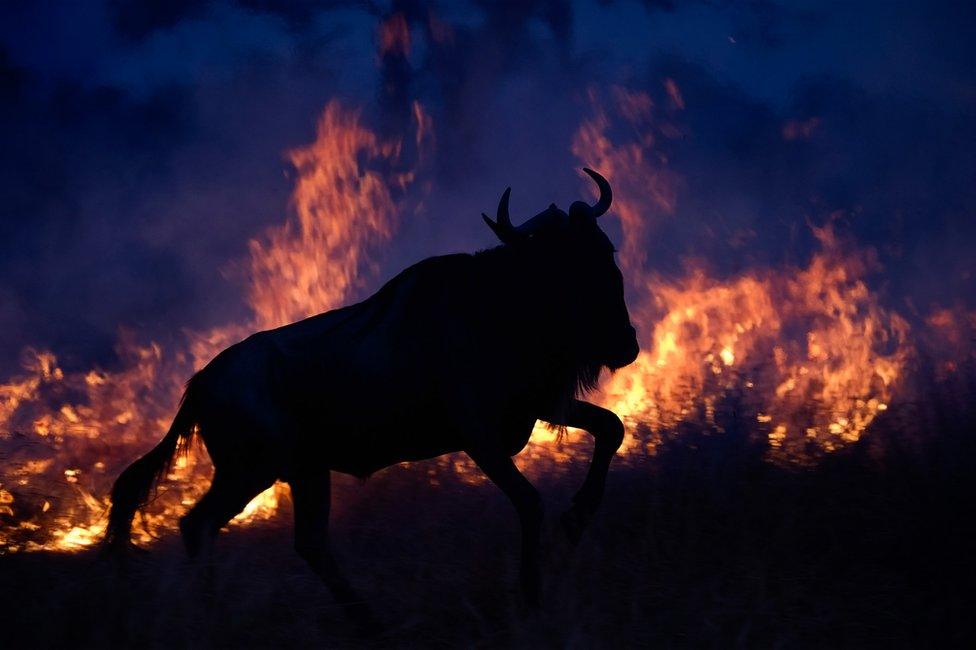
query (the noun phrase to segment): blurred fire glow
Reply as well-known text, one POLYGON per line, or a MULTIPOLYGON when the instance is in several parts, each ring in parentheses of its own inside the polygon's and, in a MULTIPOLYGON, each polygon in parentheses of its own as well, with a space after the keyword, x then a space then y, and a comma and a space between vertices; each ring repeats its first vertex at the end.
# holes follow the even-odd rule
MULTIPOLYGON (((898 399, 915 350, 907 320, 880 305, 864 278, 878 267, 871 254, 839 240, 830 225, 813 230, 820 247, 805 267, 753 270, 731 277, 712 277, 703 266, 690 263, 683 278, 664 277, 648 271, 646 240, 661 220, 673 218, 681 183, 657 147, 659 141, 681 135, 670 119, 686 103, 674 80, 664 82, 668 101, 662 118, 648 95, 616 88, 604 106, 590 92, 591 117, 580 125, 571 147, 582 162, 604 173, 615 186, 614 214, 622 226, 621 263, 629 283, 629 304, 644 349, 637 362, 606 380, 596 400, 620 414, 628 428, 623 460, 654 452, 655 445, 682 422, 707 422, 721 431, 723 409, 731 402, 738 413, 748 413, 773 462, 805 464, 860 438, 880 413, 898 399)), ((377 270, 370 259, 396 233, 406 191, 416 182, 417 172, 403 161, 402 141, 382 139, 364 125, 359 113, 333 101, 322 111, 315 141, 288 154, 298 176, 292 196, 292 217, 251 241, 245 265, 252 319, 203 332, 187 332, 185 347, 169 351, 124 332, 118 344, 120 371, 63 372, 52 352, 25 351, 22 374, 0 385, 0 446, 5 458, 0 475, 0 552, 82 549, 95 543, 103 531, 109 486, 122 468, 157 442, 168 426, 185 380, 223 348, 251 333, 331 309, 368 290, 377 270)), ((178 518, 209 484, 210 464, 200 446, 175 466, 158 496, 135 526, 137 541, 145 543, 174 528, 178 518)), ((555 434, 539 426, 519 465, 551 467, 576 454, 580 445, 556 440, 555 434)), ((976 322, 969 313, 945 310, 930 316, 928 326, 965 338, 976 322)), ((247 522, 273 516, 284 488, 278 485, 255 499, 235 521, 247 522)), ((402 20, 385 23, 379 36, 385 51, 407 51, 410 33, 402 20)), ((431 484, 438 484, 437 471, 449 470, 471 481, 483 480, 463 456, 452 456, 427 469, 431 484)), ((418 154, 432 141, 432 121, 420 105, 413 106, 418 154)))

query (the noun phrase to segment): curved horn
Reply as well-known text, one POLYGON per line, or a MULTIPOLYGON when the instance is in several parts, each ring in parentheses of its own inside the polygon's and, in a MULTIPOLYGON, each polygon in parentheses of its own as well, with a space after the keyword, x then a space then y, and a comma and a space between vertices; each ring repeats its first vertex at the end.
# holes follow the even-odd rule
POLYGON ((513 227, 510 219, 509 210, 509 201, 511 192, 511 188, 507 187, 500 200, 496 213, 496 219, 497 223, 508 231, 512 231, 513 227))
POLYGON ((510 187, 506 189, 501 198, 496 213, 496 221, 492 221, 486 214, 482 213, 482 216, 485 222, 492 230, 502 243, 509 243, 515 239, 517 233, 511 222, 509 211, 509 201, 511 189, 510 187))
MULTIPOLYGON (((494 222, 486 214, 482 214, 483 219, 503 244, 508 244, 527 237, 553 224, 564 223, 568 217, 566 213, 560 210, 555 204, 551 204, 548 209, 536 215, 517 227, 513 226, 509 212, 509 201, 511 188, 507 188, 501 197, 494 222)), ((579 207, 595 219, 600 216, 608 210, 612 201, 612 191, 609 183, 603 176, 589 168, 582 169, 596 182, 600 190, 600 196, 596 204, 590 206, 582 202, 574 203, 571 212, 579 207)))
POLYGON ((593 179, 599 187, 600 193, 600 197, 597 203, 592 206, 592 216, 596 218, 606 213, 610 206, 612 201, 612 190, 607 180, 601 175, 593 170, 585 167, 583 171, 593 179))

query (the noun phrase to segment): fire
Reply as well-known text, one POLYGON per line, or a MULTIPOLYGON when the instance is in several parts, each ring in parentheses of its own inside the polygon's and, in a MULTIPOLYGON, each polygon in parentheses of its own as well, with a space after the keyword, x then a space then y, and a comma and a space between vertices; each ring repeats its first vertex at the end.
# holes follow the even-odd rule
MULTIPOLYGON (((805 463, 859 439, 898 396, 915 353, 907 320, 883 306, 866 281, 879 268, 869 251, 859 250, 837 236, 830 225, 812 230, 820 246, 804 266, 754 269, 720 278, 693 262, 679 278, 649 272, 648 242, 663 221, 674 218, 682 185, 660 145, 682 134, 673 119, 686 103, 676 82, 664 81, 665 104, 659 108, 649 95, 620 88, 588 95, 592 115, 580 125, 571 147, 582 162, 601 171, 615 185, 614 213, 622 225, 621 264, 630 283, 629 305, 644 349, 635 364, 615 373, 602 387, 598 400, 622 416, 628 428, 624 457, 653 453, 657 443, 685 423, 705 422, 720 432, 732 413, 763 441, 772 460, 805 463)), ((123 467, 158 441, 170 423, 185 380, 224 347, 256 330, 274 327, 339 306, 367 290, 376 270, 374 255, 397 231, 407 191, 417 183, 416 172, 403 158, 422 160, 433 136, 432 120, 420 105, 414 104, 415 142, 382 138, 366 126, 359 112, 331 101, 319 119, 315 141, 286 154, 297 174, 289 219, 252 240, 242 267, 252 316, 243 322, 187 334, 181 348, 168 350, 124 332, 118 342, 119 370, 64 371, 52 352, 25 351, 22 374, 0 386, 0 445, 6 460, 0 472, 0 553, 40 549, 71 550, 91 546, 103 532, 109 485, 123 467)), ((177 462, 148 511, 135 524, 137 541, 148 542, 168 530, 209 485, 210 462, 199 446, 177 462)), ((585 449, 539 425, 518 464, 535 472, 558 472, 585 449)), ((972 339, 976 318, 957 308, 934 312, 926 326, 935 338, 972 339)), ((427 480, 436 485, 445 471, 477 484, 485 480, 465 456, 443 457, 427 480)), ((278 486, 257 497, 236 520, 245 522, 272 516, 285 492, 278 486)), ((402 16, 395 16, 381 28, 380 42, 390 51, 409 50, 409 30, 402 16)), ((940 361, 951 372, 952 355, 940 361)))
MULTIPOLYGON (((27 350, 21 375, 0 386, 0 438, 6 458, 0 477, 0 551, 71 550, 92 545, 104 530, 108 487, 125 465, 159 441, 170 423, 185 380, 225 347, 255 330, 273 327, 338 306, 363 287, 362 278, 376 271, 367 258, 372 249, 388 240, 396 228, 400 198, 415 176, 400 159, 400 141, 385 141, 363 125, 360 113, 331 101, 320 118, 315 142, 287 154, 298 175, 291 202, 295 216, 250 242, 247 269, 249 303, 254 314, 248 323, 233 323, 204 332, 187 332, 185 347, 165 353, 157 343, 139 344, 132 335, 124 332, 117 347, 122 370, 65 373, 51 352, 27 350), (46 496, 37 498, 35 486, 42 486, 46 496)), ((157 499, 135 526, 138 541, 146 542, 174 526, 179 516, 196 501, 209 484, 210 462, 199 446, 175 465, 157 499)), ((283 489, 275 487, 256 498, 236 520, 249 521, 274 514, 283 489)), ((432 130, 430 119, 419 104, 414 106, 418 145, 424 145, 432 130)))
POLYGON ((944 307, 936 307, 926 319, 925 348, 929 356, 929 362, 933 364, 936 377, 943 382, 959 379, 960 371, 966 366, 976 363, 976 312, 958 305, 950 308, 944 307))
POLYGON ((622 415, 634 434, 641 427, 651 434, 645 442, 650 447, 682 421, 701 418, 715 425, 716 412, 725 402, 739 413, 752 412, 757 430, 766 432, 772 458, 802 462, 857 440, 892 399, 912 355, 907 321, 882 307, 862 279, 866 269, 861 257, 846 252, 829 226, 814 231, 822 247, 805 268, 757 271, 726 279, 714 279, 697 267, 675 281, 651 275, 645 282, 646 297, 662 315, 643 338, 646 347, 635 364, 617 373, 603 389, 605 405, 622 415))
MULTIPOLYGON (((646 257, 645 243, 659 219, 673 213, 677 200, 678 177, 666 167, 666 158, 655 149, 658 138, 672 136, 677 131, 665 123, 663 131, 655 119, 654 105, 649 95, 615 87, 611 93, 613 101, 608 105, 600 103, 600 93, 591 89, 587 96, 595 115, 580 126, 572 144, 572 150, 581 162, 598 170, 611 180, 614 190, 614 214, 620 218, 624 238, 621 248, 621 260, 625 274, 642 272, 646 257), (616 122, 624 122, 625 142, 614 142, 610 136, 617 126, 616 122)), ((586 191, 594 191, 591 185, 586 191)))
POLYGON ((31 349, 26 349, 23 355, 22 364, 28 373, 25 377, 0 386, 0 419, 5 422, 9 420, 13 414, 23 402, 35 399, 38 391, 42 384, 53 379, 59 380, 63 378, 63 372, 57 367, 55 356, 48 352, 41 352, 31 349))
POLYGON ((411 37, 408 23, 403 13, 397 12, 380 24, 378 35, 380 56, 394 55, 404 57, 408 54, 411 48, 411 37))
MULTIPOLYGON (((829 225, 813 231, 822 248, 805 268, 765 269, 721 279, 713 278, 699 265, 692 264, 683 278, 669 279, 646 271, 647 240, 659 220, 670 218, 676 209, 677 180, 656 144, 680 132, 665 119, 656 120, 654 103, 648 95, 614 87, 610 104, 601 104, 595 91, 588 93, 593 116, 581 125, 572 144, 575 155, 612 177, 615 190, 615 210, 622 224, 621 263, 632 285, 629 303, 644 349, 635 364, 616 373, 603 389, 603 404, 620 414, 630 426, 629 451, 652 451, 656 442, 683 421, 702 419, 714 424, 716 411, 732 399, 753 410, 757 430, 765 431, 772 458, 805 461, 857 439, 891 400, 911 354, 908 324, 902 317, 881 307, 863 279, 876 266, 864 251, 846 250, 829 225)), ((664 83, 671 113, 685 108, 679 86, 669 78, 664 83)))
MULTIPOLYGON (((296 219, 270 230, 264 239, 250 241, 250 274, 249 302, 255 313, 254 328, 261 329, 276 327, 339 306, 352 290, 362 288, 357 282, 376 245, 388 241, 396 229, 397 206, 394 193, 403 191, 413 180, 413 172, 388 173, 383 170, 383 162, 398 160, 401 146, 399 141, 384 142, 361 124, 360 115, 331 102, 319 119, 317 140, 312 144, 289 152, 289 159, 299 175, 292 198, 296 219)), ((421 109, 418 124, 420 128, 429 128, 421 109)))

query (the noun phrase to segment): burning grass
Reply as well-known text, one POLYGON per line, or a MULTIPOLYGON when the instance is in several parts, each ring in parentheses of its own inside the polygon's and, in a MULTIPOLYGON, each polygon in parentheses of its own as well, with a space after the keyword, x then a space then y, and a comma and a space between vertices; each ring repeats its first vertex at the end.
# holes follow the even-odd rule
MULTIPOLYGON (((649 96, 616 88, 579 128, 572 149, 616 184, 615 212, 622 224, 621 264, 630 284, 630 305, 644 350, 637 362, 605 381, 596 399, 623 416, 629 433, 612 473, 606 508, 576 555, 554 552, 547 570, 547 610, 530 623, 520 617, 514 596, 515 520, 503 498, 462 454, 388 469, 363 486, 343 478, 335 496, 337 540, 353 576, 390 626, 380 644, 511 645, 838 645, 965 639, 972 630, 952 587, 971 564, 960 530, 972 493, 973 313, 960 305, 909 318, 886 306, 869 281, 879 267, 872 253, 838 237, 830 225, 813 229, 820 246, 803 266, 753 269, 722 278, 691 262, 683 276, 665 277, 647 270, 646 240, 675 210, 681 184, 656 145, 679 134, 673 115, 685 105, 679 88, 668 79, 669 117, 661 120, 649 96)), ((169 424, 184 381, 222 348, 248 334, 338 306, 365 290, 376 275, 372 255, 392 238, 418 171, 404 157, 400 140, 384 140, 368 128, 359 112, 331 102, 321 116, 316 141, 288 154, 297 172, 290 219, 252 240, 244 268, 252 319, 187 334, 183 347, 165 350, 130 333, 120 337, 118 369, 66 372, 50 351, 26 350, 23 373, 0 386, 0 579, 20 596, 3 628, 16 645, 335 645, 353 642, 339 610, 290 549, 288 488, 277 485, 250 504, 225 535, 212 583, 184 566, 174 531, 178 517, 207 487, 211 466, 200 447, 175 466, 135 528, 137 542, 154 547, 152 557, 136 560, 124 575, 93 561, 89 550, 102 533, 109 485, 125 465, 158 441, 169 424)), ((565 504, 585 470, 592 444, 578 431, 562 441, 542 426, 517 461, 551 502, 565 504)), ((433 122, 417 104, 413 150, 421 154, 432 136, 433 122)), ((394 20, 384 41, 393 51, 410 43, 394 20)))
POLYGON ((711 278, 701 269, 693 268, 686 277, 675 281, 653 276, 646 280, 647 301, 661 314, 650 328, 652 342, 633 365, 618 373, 604 389, 605 403, 635 427, 645 427, 652 447, 663 429, 674 427, 698 410, 713 424, 717 400, 735 390, 766 433, 770 458, 779 462, 808 463, 859 438, 879 413, 888 408, 914 352, 906 319, 882 307, 864 282, 866 266, 861 257, 846 252, 829 226, 813 230, 822 247, 806 268, 753 272, 723 280, 711 278))
POLYGON ((226 645, 263 646, 336 645, 621 646, 645 645, 840 646, 961 646, 973 637, 966 582, 974 567, 965 521, 974 505, 972 373, 943 399, 890 408, 874 422, 879 435, 857 441, 813 467, 780 466, 765 459, 766 444, 751 434, 757 424, 728 400, 714 414, 719 427, 706 421, 685 422, 639 463, 615 463, 604 507, 575 554, 562 545, 553 521, 585 472, 583 460, 561 459, 558 474, 539 464, 527 470, 546 496, 550 526, 546 541, 545 608, 537 617, 522 615, 516 589, 517 524, 509 504, 490 484, 472 485, 463 473, 442 472, 432 463, 392 468, 365 482, 338 480, 333 531, 341 561, 387 626, 372 640, 359 639, 325 590, 292 551, 287 499, 276 517, 263 524, 232 528, 219 539, 213 577, 187 563, 175 536, 158 543, 151 554, 134 558, 124 573, 88 554, 11 554, 0 559, 2 588, 19 596, 4 608, 7 647, 226 645), (426 470, 434 470, 440 485, 431 488, 426 470))
MULTIPOLYGON (((661 277, 646 268, 646 237, 675 210, 680 183, 657 150, 657 143, 677 133, 677 126, 659 118, 648 95, 616 88, 608 105, 600 105, 592 92, 593 115, 579 126, 572 149, 608 173, 617 185, 615 208, 624 230, 620 261, 630 284, 630 306, 644 349, 638 361, 606 382, 597 400, 621 415, 629 427, 623 454, 636 464, 681 423, 702 420, 716 427, 715 410, 732 394, 755 421, 752 430, 764 440, 770 461, 807 465, 859 439, 890 404, 911 395, 901 390, 917 345, 906 319, 884 306, 868 285, 868 276, 879 269, 872 252, 837 238, 830 224, 813 230, 821 246, 805 267, 756 269, 731 277, 715 277, 692 263, 684 277, 661 277)), ((223 348, 256 330, 277 326, 336 307, 362 292, 376 274, 372 254, 393 236, 417 170, 403 159, 402 139, 383 140, 366 126, 359 112, 332 101, 321 114, 315 142, 288 153, 297 174, 290 218, 251 241, 244 268, 252 319, 199 332, 187 332, 184 346, 168 351, 126 333, 119 341, 120 370, 65 373, 52 352, 27 350, 23 374, 0 386, 0 445, 6 458, 0 481, 2 505, 0 546, 6 553, 45 549, 73 550, 93 544, 102 532, 109 483, 129 461, 156 443, 168 426, 185 380, 223 348)), ((149 542, 175 527, 176 518, 206 490, 210 469, 206 455, 199 449, 175 469, 162 495, 136 525, 140 541, 149 542)), ((583 453, 572 445, 557 445, 551 433, 539 426, 523 464, 552 468, 583 453)), ((963 311, 940 310, 922 325, 926 332, 949 331, 964 339, 973 319, 963 311)), ((273 514, 284 492, 278 486, 261 495, 238 520, 264 519, 273 514)), ((433 122, 417 104, 412 148, 419 160, 432 138, 433 122)), ((436 461, 435 467, 480 483, 482 477, 461 457, 436 461)), ((667 81, 672 113, 681 110, 680 89, 667 81)), ((923 344, 945 337, 923 335, 923 344)))
MULTIPOLYGON (((104 529, 109 485, 126 465, 157 443, 167 429, 186 380, 224 348, 257 330, 274 327, 342 305, 376 271, 369 254, 395 232, 399 198, 414 179, 414 173, 402 160, 399 140, 384 141, 363 124, 360 112, 331 101, 319 119, 316 141, 288 153, 298 175, 292 198, 293 217, 250 242, 250 256, 243 265, 248 281, 248 302, 254 314, 250 322, 228 324, 203 332, 187 332, 184 347, 165 351, 156 343, 141 344, 125 333, 117 346, 121 369, 113 372, 97 370, 66 374, 51 352, 27 350, 24 355, 24 374, 0 385, 0 449, 5 463, 0 473, 0 499, 4 499, 0 532, 0 552, 48 550, 74 551, 95 544, 104 529)), ((177 518, 207 489, 211 468, 205 452, 199 446, 167 476, 169 487, 136 525, 138 539, 146 543, 175 528, 177 518)), ((282 488, 271 488, 251 503, 236 521, 261 520, 274 513, 282 488)), ((416 150, 421 151, 430 135, 430 120, 419 104, 414 109, 416 150)))

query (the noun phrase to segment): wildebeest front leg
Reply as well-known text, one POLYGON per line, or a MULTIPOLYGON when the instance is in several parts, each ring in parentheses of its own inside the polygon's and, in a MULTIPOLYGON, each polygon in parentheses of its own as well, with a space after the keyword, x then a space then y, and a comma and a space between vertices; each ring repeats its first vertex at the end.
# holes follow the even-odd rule
POLYGON ((521 557, 520 576, 522 592, 529 608, 538 608, 540 589, 540 541, 543 512, 542 499, 535 487, 522 475, 510 457, 501 452, 495 451, 484 452, 470 451, 468 453, 487 477, 503 491, 515 507, 521 524, 521 557))
POLYGON ((548 421, 553 423, 586 430, 594 437, 595 443, 593 455, 587 475, 582 486, 573 499, 573 506, 560 517, 562 527, 572 543, 578 543, 584 530, 601 503, 610 464, 624 437, 624 428, 619 418, 611 411, 580 400, 575 400, 565 416, 548 421))
POLYGON ((320 470, 289 479, 293 497, 295 529, 295 549, 327 586, 338 603, 344 606, 347 614, 363 633, 375 631, 375 622, 371 612, 339 570, 332 553, 328 535, 330 506, 330 475, 328 470, 320 470))

